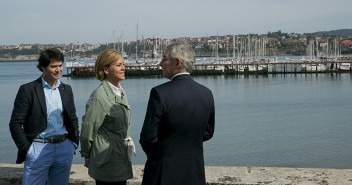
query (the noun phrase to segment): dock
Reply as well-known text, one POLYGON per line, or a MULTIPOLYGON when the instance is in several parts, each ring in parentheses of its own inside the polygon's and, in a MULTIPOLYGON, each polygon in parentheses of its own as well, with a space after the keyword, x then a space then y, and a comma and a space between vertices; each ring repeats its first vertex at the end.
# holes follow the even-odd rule
MULTIPOLYGON (((214 63, 209 63, 195 64, 194 68, 191 74, 196 76, 201 75, 249 75, 272 74, 289 74, 312 73, 340 73, 345 72, 352 73, 352 59, 349 58, 344 60, 332 61, 310 62, 311 61, 271 62, 252 62, 248 63, 244 62, 242 63, 230 61, 226 61, 214 63)), ((142 64, 132 63, 126 63, 125 76, 162 76, 162 70, 158 64, 154 63, 146 63, 142 64)), ((94 68, 94 63, 86 63, 75 65, 69 62, 66 66, 66 73, 62 76, 71 77, 95 77, 94 68)))

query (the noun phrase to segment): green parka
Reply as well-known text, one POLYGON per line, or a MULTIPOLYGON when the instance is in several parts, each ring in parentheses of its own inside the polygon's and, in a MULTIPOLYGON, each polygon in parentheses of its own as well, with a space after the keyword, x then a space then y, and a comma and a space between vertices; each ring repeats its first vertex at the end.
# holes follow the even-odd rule
POLYGON ((89 160, 88 173, 91 177, 97 180, 109 182, 122 181, 133 178, 133 174, 131 162, 128 156, 128 141, 125 139, 129 138, 130 118, 130 108, 126 94, 122 88, 122 97, 115 95, 109 85, 107 80, 103 80, 101 85, 93 91, 86 105, 86 113, 82 118, 82 127, 80 139, 81 145, 81 156, 89 160))

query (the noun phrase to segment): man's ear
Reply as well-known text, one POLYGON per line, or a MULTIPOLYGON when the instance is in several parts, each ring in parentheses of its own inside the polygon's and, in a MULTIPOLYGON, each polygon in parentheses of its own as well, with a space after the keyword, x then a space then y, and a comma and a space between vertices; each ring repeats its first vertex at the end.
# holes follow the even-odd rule
POLYGON ((178 67, 182 67, 181 61, 179 59, 175 59, 176 65, 178 67))

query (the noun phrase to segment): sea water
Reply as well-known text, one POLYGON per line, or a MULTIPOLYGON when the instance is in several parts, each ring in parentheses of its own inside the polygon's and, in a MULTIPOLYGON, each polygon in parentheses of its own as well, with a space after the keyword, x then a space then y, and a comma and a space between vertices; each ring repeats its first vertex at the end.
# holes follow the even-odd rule
MULTIPOLYGON (((352 123, 351 119, 352 111, 352 77, 350 73, 321 74, 258 75, 208 76, 195 76, 195 80, 211 89, 214 95, 216 110, 216 124, 214 138, 204 143, 205 165, 228 166, 294 167, 337 168, 352 168, 352 123)), ((0 163, 15 163, 17 149, 11 137, 8 126, 16 94, 20 85, 38 78, 42 74, 36 67, 37 62, 0 62, 0 142, 0 163)), ((138 155, 132 159, 133 164, 145 164, 146 157, 141 148, 138 141, 145 114, 149 93, 152 87, 167 81, 167 79, 158 77, 129 77, 121 83, 127 94, 132 111, 131 135, 135 142, 138 155)), ((70 84, 73 88, 77 113, 80 124, 85 110, 85 105, 91 93, 100 83, 96 78, 77 78, 61 77, 62 82, 70 84)), ((79 156, 79 148, 74 158, 74 163, 83 165, 83 159, 79 156)))

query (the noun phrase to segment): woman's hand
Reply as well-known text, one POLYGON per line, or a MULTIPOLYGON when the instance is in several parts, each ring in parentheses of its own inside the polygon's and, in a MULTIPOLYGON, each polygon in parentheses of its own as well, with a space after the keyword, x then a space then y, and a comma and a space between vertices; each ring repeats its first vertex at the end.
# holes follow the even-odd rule
POLYGON ((85 159, 84 166, 88 168, 89 164, 89 159, 85 159))

